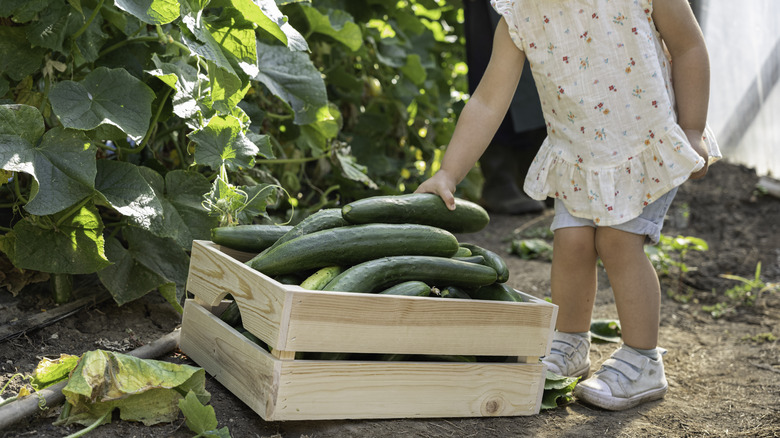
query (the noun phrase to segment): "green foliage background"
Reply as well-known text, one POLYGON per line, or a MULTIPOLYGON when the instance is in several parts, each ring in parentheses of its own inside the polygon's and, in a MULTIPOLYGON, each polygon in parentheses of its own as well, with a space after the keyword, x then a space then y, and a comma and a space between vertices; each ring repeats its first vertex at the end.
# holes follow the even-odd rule
POLYGON ((294 222, 316 210, 372 195, 409 192, 436 169, 467 91, 461 2, 428 0, 311 1, 251 0, 3 0, 0 4, 0 162, 4 174, 0 191, 0 248, 16 269, 67 275, 96 273, 119 305, 158 289, 177 309, 183 298, 192 239, 210 239, 210 228, 222 225, 294 222))

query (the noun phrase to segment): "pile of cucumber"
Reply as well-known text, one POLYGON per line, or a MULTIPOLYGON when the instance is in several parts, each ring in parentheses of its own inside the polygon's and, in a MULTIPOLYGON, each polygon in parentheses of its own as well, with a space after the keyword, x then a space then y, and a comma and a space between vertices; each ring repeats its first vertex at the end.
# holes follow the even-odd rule
POLYGON ((475 203, 456 198, 456 209, 450 211, 436 194, 408 194, 404 195, 370 197, 347 204, 340 208, 321 209, 294 226, 262 225, 247 225, 212 229, 212 241, 225 247, 258 254, 246 263, 252 268, 281 282, 315 290, 513 301, 522 301, 521 296, 505 284, 509 276, 507 265, 499 254, 473 244, 459 242, 453 233, 471 233, 482 229, 490 222, 487 212, 475 203))

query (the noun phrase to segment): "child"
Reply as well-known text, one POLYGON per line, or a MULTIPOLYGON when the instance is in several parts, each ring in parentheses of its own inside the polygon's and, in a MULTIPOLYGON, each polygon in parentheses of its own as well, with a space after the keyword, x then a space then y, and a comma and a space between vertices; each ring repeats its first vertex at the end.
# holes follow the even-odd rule
POLYGON ((597 288, 596 259, 601 258, 614 293, 624 344, 588 379, 579 383, 573 392, 578 399, 605 409, 621 410, 664 397, 668 387, 661 357, 666 351, 657 347, 660 312, 660 287, 657 276, 644 251, 644 243, 657 243, 665 214, 679 186, 688 179, 704 177, 709 164, 721 156, 706 125, 709 85, 709 60, 702 33, 686 0, 491 0, 502 19, 495 32, 491 59, 482 81, 463 110, 439 171, 416 190, 438 194, 450 208, 454 208, 453 191, 484 151, 507 110, 524 64, 528 60, 539 92, 549 134, 530 168, 523 188, 533 199, 555 198, 554 254, 551 272, 551 296, 559 310, 551 353, 543 359, 550 371, 567 376, 589 376, 590 321, 597 288))

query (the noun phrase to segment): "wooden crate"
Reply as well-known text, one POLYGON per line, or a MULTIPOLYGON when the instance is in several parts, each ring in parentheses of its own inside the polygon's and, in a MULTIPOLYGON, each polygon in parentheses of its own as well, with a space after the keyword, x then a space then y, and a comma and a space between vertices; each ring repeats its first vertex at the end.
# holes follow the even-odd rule
POLYGON ((267 421, 317 419, 510 416, 537 414, 540 408, 546 369, 537 359, 549 352, 558 307, 523 293, 523 303, 313 291, 281 284, 242 263, 248 255, 227 250, 208 241, 194 241, 187 290, 196 297, 185 303, 180 345, 183 351, 267 421), (347 360, 295 360, 295 352, 316 352, 498 356, 517 357, 517 362, 447 362, 347 360), (269 345, 271 353, 256 345, 217 317, 229 292, 239 304, 244 327, 269 345))

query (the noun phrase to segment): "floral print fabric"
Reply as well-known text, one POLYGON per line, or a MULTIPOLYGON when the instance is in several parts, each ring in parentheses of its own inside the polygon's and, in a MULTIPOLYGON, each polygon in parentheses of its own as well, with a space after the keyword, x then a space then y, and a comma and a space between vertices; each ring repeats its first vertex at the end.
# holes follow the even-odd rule
MULTIPOLYGON (((532 197, 541 201, 549 196, 560 199, 572 215, 593 220, 597 225, 606 226, 622 223, 637 217, 644 207, 688 179, 690 173, 701 168, 704 161, 691 146, 676 119, 674 95, 671 85, 671 65, 652 19, 652 0, 491 0, 492 6, 506 19, 511 39, 525 54, 539 91, 548 134, 527 174, 523 189, 532 197)), ((709 127, 704 136, 712 163, 721 156, 709 127)))

